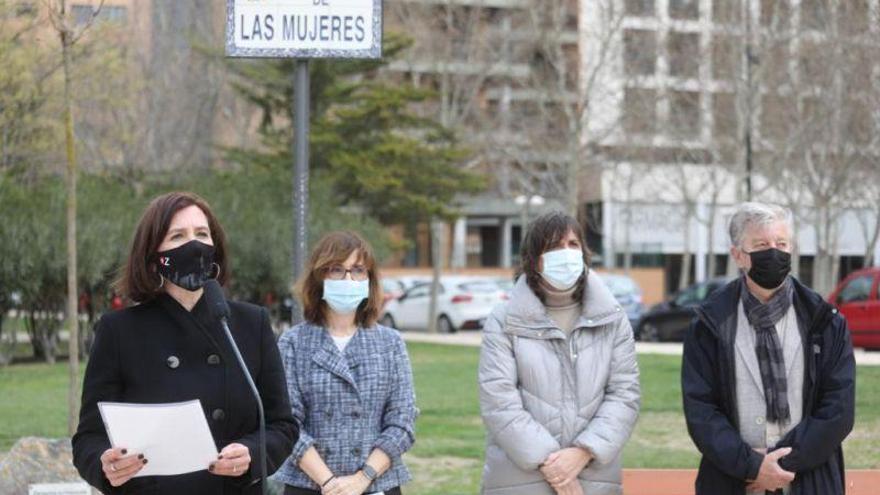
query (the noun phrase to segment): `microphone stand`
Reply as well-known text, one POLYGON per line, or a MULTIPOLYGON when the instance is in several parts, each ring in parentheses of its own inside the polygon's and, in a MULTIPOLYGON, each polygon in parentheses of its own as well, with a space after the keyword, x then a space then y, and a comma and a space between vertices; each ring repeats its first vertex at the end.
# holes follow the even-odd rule
POLYGON ((235 356, 258 406, 259 422, 259 438, 261 485, 261 490, 264 495, 268 494, 267 479, 266 433, 264 407, 256 386, 241 354, 233 338, 227 322, 227 316, 221 316, 220 321, 222 326, 227 340, 235 356))

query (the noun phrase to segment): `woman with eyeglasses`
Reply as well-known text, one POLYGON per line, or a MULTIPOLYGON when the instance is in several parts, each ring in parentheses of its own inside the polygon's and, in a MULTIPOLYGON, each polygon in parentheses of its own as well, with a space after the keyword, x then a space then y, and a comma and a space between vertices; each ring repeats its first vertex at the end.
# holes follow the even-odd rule
POLYGON ((400 456, 414 444, 414 422, 417 415, 410 364, 405 345, 396 330, 376 324, 383 299, 375 261, 370 244, 353 232, 334 232, 323 237, 313 249, 303 280, 297 285, 305 321, 286 332, 278 342, 285 370, 292 412, 301 433, 288 461, 274 476, 285 484, 285 494, 357 495, 365 493, 392 495, 401 493, 400 486, 411 478, 400 456))

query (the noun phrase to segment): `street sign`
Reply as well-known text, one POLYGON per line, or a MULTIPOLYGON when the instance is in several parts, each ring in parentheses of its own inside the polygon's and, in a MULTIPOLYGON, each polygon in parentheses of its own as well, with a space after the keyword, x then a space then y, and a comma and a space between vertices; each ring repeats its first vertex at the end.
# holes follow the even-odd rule
POLYGON ((239 57, 316 58, 380 58, 382 37, 382 0, 227 0, 226 47, 226 56, 239 57))

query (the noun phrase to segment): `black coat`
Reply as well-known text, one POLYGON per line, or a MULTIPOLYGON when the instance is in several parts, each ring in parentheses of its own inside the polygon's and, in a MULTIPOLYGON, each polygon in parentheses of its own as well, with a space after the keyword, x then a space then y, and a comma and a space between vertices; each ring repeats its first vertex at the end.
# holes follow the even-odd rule
MULTIPOLYGON (((849 331, 844 318, 818 294, 794 280, 794 305, 801 332, 805 361, 803 401, 804 418, 770 450, 791 446, 792 452, 778 462, 782 468, 796 473, 791 495, 844 495, 844 462, 841 444, 854 425, 855 365, 849 331)), ((743 441, 738 431, 735 375, 734 344, 741 279, 737 279, 715 293, 698 311, 685 339, 682 372, 682 388, 685 414, 689 433, 702 455, 696 486, 697 495, 741 495, 745 493, 745 480, 756 479, 763 457, 743 441)))
MULTIPOLYGON (((203 297, 189 313, 168 295, 161 295, 153 301, 105 315, 99 322, 85 375, 79 426, 72 440, 74 464, 83 478, 104 493, 151 493, 220 494, 259 493, 260 464, 257 405, 227 343, 221 326, 210 318, 203 297), (252 461, 249 470, 240 477, 215 476, 206 470, 177 476, 154 476, 134 478, 117 488, 112 487, 104 476, 99 457, 110 445, 97 405, 99 401, 158 403, 189 401, 199 398, 218 451, 230 443, 238 442, 248 447, 252 461)), ((298 435, 290 409, 283 369, 266 310, 250 304, 230 302, 229 327, 263 399, 267 429, 267 470, 270 475, 286 460, 298 435)))

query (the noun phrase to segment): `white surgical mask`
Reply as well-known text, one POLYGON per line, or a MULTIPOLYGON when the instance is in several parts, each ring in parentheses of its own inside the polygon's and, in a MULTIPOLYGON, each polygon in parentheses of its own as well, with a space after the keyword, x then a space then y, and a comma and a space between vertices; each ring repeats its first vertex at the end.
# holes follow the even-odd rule
POLYGON ((543 265, 542 276, 550 285, 558 290, 566 290, 572 288, 583 273, 585 268, 583 258, 583 252, 578 249, 571 249, 565 248, 546 252, 542 255, 543 265))
POLYGON ((323 298, 332 310, 340 314, 350 314, 356 311, 361 302, 369 297, 369 279, 361 281, 347 280, 332 280, 326 279, 323 285, 323 298))

